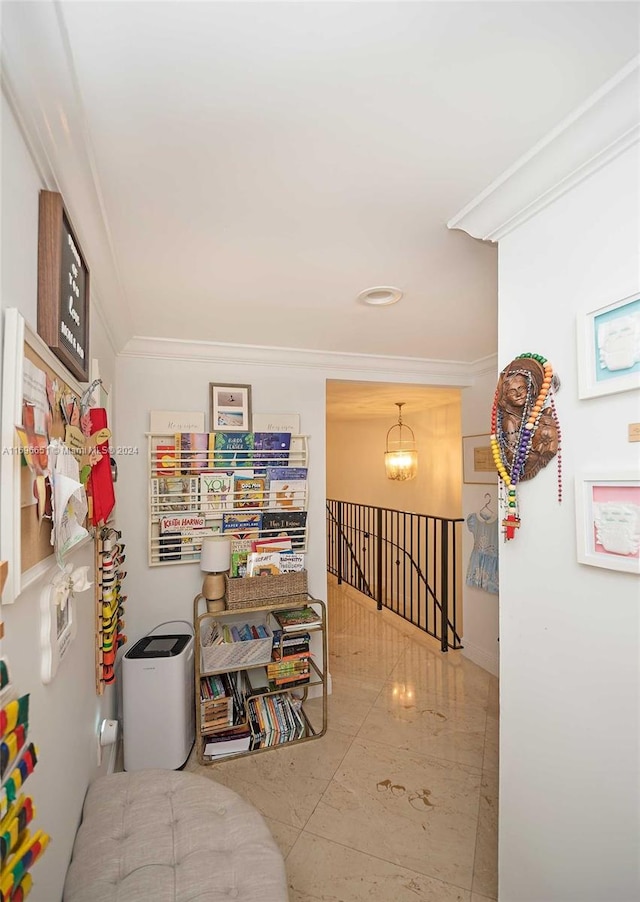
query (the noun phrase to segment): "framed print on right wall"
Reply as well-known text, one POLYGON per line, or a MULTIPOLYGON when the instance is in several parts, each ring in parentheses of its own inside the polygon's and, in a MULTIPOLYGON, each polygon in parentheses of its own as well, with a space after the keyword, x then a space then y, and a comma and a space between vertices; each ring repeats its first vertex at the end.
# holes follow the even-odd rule
POLYGON ((608 569, 640 574, 640 479, 637 473, 608 473, 576 475, 576 518, 577 558, 578 562, 608 569))
POLYGON ((640 388, 640 292, 587 313, 579 320, 577 333, 578 354, 579 397, 585 399, 640 388))
POLYGON ((464 484, 491 484, 496 485, 498 476, 491 450, 491 436, 487 434, 462 436, 463 478, 464 484))

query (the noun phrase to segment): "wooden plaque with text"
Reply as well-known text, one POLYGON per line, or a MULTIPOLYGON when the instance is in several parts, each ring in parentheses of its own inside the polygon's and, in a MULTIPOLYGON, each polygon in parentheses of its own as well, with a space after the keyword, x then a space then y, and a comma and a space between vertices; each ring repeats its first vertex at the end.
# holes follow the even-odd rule
POLYGON ((89 381, 89 271, 59 193, 41 190, 39 199, 37 331, 55 355, 80 382, 89 381))

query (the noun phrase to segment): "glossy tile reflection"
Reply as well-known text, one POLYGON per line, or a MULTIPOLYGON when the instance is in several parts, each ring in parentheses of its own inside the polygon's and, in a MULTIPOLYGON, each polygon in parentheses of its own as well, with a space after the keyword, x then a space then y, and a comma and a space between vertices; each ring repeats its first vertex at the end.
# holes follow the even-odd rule
POLYGON ((327 734, 317 741, 201 768, 193 756, 187 768, 235 789, 262 812, 286 859, 291 902, 410 902, 492 902, 497 899, 498 732, 498 680, 456 652, 441 653, 437 643, 386 612, 377 612, 374 603, 330 579, 328 589, 330 669, 332 680, 327 734))

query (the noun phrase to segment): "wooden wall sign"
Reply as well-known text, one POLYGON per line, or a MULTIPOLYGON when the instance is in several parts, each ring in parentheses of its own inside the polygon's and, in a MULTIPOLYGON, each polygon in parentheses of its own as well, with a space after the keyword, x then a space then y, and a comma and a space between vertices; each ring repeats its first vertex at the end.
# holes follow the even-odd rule
POLYGON ((79 381, 88 382, 89 376, 89 271, 59 193, 48 191, 40 191, 39 203, 37 331, 52 351, 79 381))

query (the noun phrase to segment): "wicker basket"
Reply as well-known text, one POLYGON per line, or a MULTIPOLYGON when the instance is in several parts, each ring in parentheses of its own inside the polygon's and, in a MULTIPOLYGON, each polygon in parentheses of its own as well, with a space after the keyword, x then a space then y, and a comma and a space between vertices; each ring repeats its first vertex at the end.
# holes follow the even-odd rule
MULTIPOLYGON (((212 645, 205 645, 207 630, 205 624, 206 616, 200 618, 201 622, 199 629, 200 637, 201 673, 223 670, 233 670, 253 666, 264 665, 271 661, 273 637, 269 628, 265 627, 268 636, 264 638, 212 645)), ((212 615, 211 620, 216 619, 212 615)))
POLYGON ((238 578, 230 579, 226 576, 226 601, 227 609, 232 610, 250 607, 272 606, 279 604, 295 604, 300 601, 307 602, 307 570, 302 571, 268 576, 238 578))

